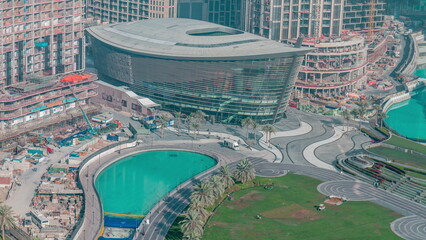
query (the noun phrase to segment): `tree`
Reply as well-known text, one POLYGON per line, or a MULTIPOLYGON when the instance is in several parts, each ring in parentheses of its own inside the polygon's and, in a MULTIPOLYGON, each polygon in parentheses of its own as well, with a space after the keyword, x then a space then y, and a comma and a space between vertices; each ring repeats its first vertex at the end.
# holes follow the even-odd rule
POLYGON ((204 221, 198 216, 195 215, 197 214, 193 211, 188 211, 188 212, 184 214, 184 219, 178 223, 180 224, 185 240, 186 239, 200 239, 203 233, 203 229, 204 221))
POLYGON ((348 122, 349 122, 351 118, 351 114, 350 113, 346 108, 342 113, 344 119, 346 120, 348 126, 348 122))
POLYGON ((253 121, 251 125, 252 127, 254 137, 255 143, 257 140, 257 129, 259 128, 259 124, 257 122, 253 121))
POLYGON ((225 188, 223 182, 221 181, 221 177, 217 175, 212 175, 214 176, 210 177, 209 182, 214 198, 216 199, 220 197, 221 197, 225 190, 225 188))
POLYGON ((386 112, 381 111, 381 112, 378 113, 378 117, 380 120, 380 126, 383 127, 383 123, 384 119, 386 119, 388 117, 386 112))
POLYGON ((190 197, 191 203, 195 205, 195 206, 206 207, 212 205, 214 202, 213 192, 211 186, 207 181, 204 181, 194 187, 194 190, 190 197))
POLYGON ((194 215, 193 216, 200 218, 203 222, 207 221, 208 217, 210 216, 210 212, 204 208, 200 206, 195 205, 191 203, 188 208, 188 212, 192 212, 190 213, 194 215))
POLYGON ((13 211, 11 207, 6 205, 0 205, 0 220, 2 235, 2 239, 5 239, 5 230, 10 228, 10 227, 14 225, 14 221, 12 217, 13 213, 13 211))
POLYGON ((350 113, 353 117, 354 119, 359 118, 360 113, 359 115, 359 109, 357 108, 355 108, 351 110, 350 113))
POLYGON ((276 133, 276 129, 271 125, 267 124, 269 125, 266 125, 262 127, 262 131, 266 134, 266 142, 269 143, 270 143, 271 135, 272 133, 276 133))
MULTIPOLYGON (((195 120, 194 113, 192 113, 188 116, 187 116, 186 120, 186 124, 188 128, 188 132, 189 136, 191 134, 190 132, 192 124, 195 120)), ((194 132, 195 134, 195 131, 194 132)))
POLYGON ((195 120, 191 122, 191 127, 194 128, 194 132, 195 138, 196 138, 199 132, 199 130, 201 126, 200 122, 195 120))
POLYGON ((157 121, 157 123, 161 125, 160 127, 161 131, 161 137, 163 138, 164 133, 164 129, 166 125, 167 127, 167 122, 169 119, 167 115, 164 114, 163 113, 157 121))
POLYGON ((178 136, 180 136, 181 126, 181 121, 182 117, 186 116, 183 113, 179 112, 174 112, 174 114, 177 119, 178 132, 178 136))
POLYGON ((380 105, 379 104, 375 104, 374 103, 373 108, 375 111, 375 123, 377 126, 378 122, 378 116, 381 111, 382 110, 380 105))
POLYGON ((367 109, 368 109, 370 105, 367 101, 363 100, 362 100, 360 105, 359 112, 359 117, 362 119, 364 119, 366 112, 367 114, 367 109))
MULTIPOLYGON (((354 108, 356 109, 351 110, 351 112, 350 112, 354 119, 358 119, 359 118, 361 113, 359 108, 354 108)), ((361 125, 361 124, 360 120, 359 123, 359 129, 361 125)))
POLYGON ((210 115, 209 120, 210 118, 210 123, 213 125, 214 124, 216 120, 216 116, 214 115, 210 115))
POLYGON ((219 171, 218 176, 220 176, 222 183, 225 188, 227 188, 235 184, 234 179, 233 181, 232 175, 228 166, 227 165, 219 167, 219 171))
POLYGON ((249 132, 249 128, 252 124, 253 120, 249 117, 244 118, 241 122, 241 126, 246 128, 246 139, 249 139, 249 135, 248 137, 249 132))
POLYGON ((195 117, 201 121, 204 121, 207 115, 202 111, 201 110, 197 110, 195 113, 195 117))
POLYGON ((255 177, 255 172, 251 162, 246 159, 242 159, 238 164, 236 169, 234 172, 234 177, 235 179, 243 184, 248 181, 250 181, 254 179, 255 177))

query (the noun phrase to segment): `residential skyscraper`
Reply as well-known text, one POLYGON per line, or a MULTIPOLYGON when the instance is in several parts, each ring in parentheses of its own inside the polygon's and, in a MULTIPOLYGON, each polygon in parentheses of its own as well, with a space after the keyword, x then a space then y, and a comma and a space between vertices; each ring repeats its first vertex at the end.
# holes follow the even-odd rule
POLYGON ((390 0, 386 0, 387 5, 386 7, 387 13, 391 15, 398 16, 402 15, 403 16, 410 17, 421 18, 426 20, 426 0, 408 0, 404 1, 390 0))
POLYGON ((137 0, 139 1, 131 0, 86 0, 86 17, 88 20, 92 20, 96 23, 106 23, 127 22, 145 19, 160 18, 174 18, 178 15, 176 14, 177 8, 176 8, 178 0, 137 0))
MULTIPOLYGON (((246 21, 245 30, 269 38, 273 40, 282 41, 290 39, 294 39, 300 36, 310 37, 317 36, 339 36, 343 31, 348 29, 358 31, 367 30, 369 26, 371 0, 246 0, 246 21)), ((374 23, 376 28, 383 26, 384 16, 384 5, 383 0, 376 0, 374 4, 374 23)))
POLYGON ((28 75, 46 76, 61 73, 66 73, 85 69, 84 53, 83 0, 17 0, 15 1, 0 1, 0 8, 0 47, 0 86, 5 86, 24 81, 28 75))
POLYGON ((234 28, 240 29, 244 29, 245 23, 245 14, 246 0, 178 0, 178 17, 183 18, 188 18, 206 21, 234 28))

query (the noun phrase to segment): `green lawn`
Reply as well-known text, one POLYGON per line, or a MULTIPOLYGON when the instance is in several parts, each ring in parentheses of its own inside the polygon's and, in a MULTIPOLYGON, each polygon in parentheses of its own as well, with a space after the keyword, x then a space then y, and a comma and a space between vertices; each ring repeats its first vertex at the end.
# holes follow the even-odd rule
POLYGON ((403 148, 410 149, 421 153, 426 154, 426 146, 421 144, 404 138, 395 135, 391 135, 393 136, 388 140, 384 142, 388 144, 389 144, 403 148))
POLYGON ((417 168, 426 169, 426 158, 415 155, 397 150, 384 147, 374 147, 367 150, 369 151, 376 154, 380 155, 399 163, 409 165, 417 168))
POLYGON ((289 174, 283 177, 273 179, 275 186, 271 191, 260 187, 242 190, 234 193, 235 201, 226 201, 217 210, 206 225, 203 240, 220 240, 227 239, 238 240, 263 239, 267 240, 282 239, 313 239, 317 240, 326 239, 400 239, 390 230, 390 223, 401 216, 397 213, 370 202, 346 202, 339 206, 326 205, 326 209, 320 212, 316 210, 314 206, 324 202, 325 197, 315 189, 320 181, 302 176, 289 174), (262 215, 262 219, 255 219, 257 214, 262 215))

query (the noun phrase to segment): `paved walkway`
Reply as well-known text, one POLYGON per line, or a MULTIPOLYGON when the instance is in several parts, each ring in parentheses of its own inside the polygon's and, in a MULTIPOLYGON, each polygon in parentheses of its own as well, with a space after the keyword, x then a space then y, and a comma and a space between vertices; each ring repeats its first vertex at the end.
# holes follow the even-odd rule
MULTIPOLYGON (((235 136, 231 134, 218 132, 200 131, 199 130, 198 136, 203 135, 212 136, 217 137, 221 139, 231 139, 237 141, 241 143, 244 143, 244 146, 248 147, 249 146, 245 141, 245 140, 237 136, 235 136)), ((167 127, 166 129, 173 132, 177 133, 178 132, 176 128, 172 127, 167 127)), ((186 129, 181 129, 180 132, 185 134, 189 134, 190 135, 186 129)), ((257 150, 252 148, 248 148, 253 151, 259 151, 257 150)), ((194 136, 196 135, 192 133, 193 137, 194 136)))
POLYGON ((399 236, 404 239, 411 240, 422 240, 426 239, 426 219, 413 215, 415 216, 409 216, 397 219, 391 223, 391 228, 393 232, 399 236))
MULTIPOLYGON (((312 126, 305 122, 301 122, 300 127, 298 128, 293 130, 283 131, 276 132, 273 136, 271 136, 272 139, 276 138, 285 137, 289 137, 301 135, 308 133, 312 130, 312 126)), ((259 141, 259 145, 263 147, 265 149, 271 152, 275 155, 275 160, 274 158, 273 162, 282 162, 283 160, 283 155, 281 151, 275 146, 271 144, 266 142, 266 134, 262 131, 263 136, 261 137, 259 141)))
POLYGON ((362 201, 366 200, 373 201, 385 207, 393 210, 407 216, 407 217, 400 218, 391 223, 391 228, 393 232, 404 239, 417 240, 421 240, 426 239, 426 206, 411 201, 381 189, 376 188, 366 183, 354 181, 328 181, 317 186, 318 191, 327 196, 333 195, 347 198, 348 200, 357 201, 362 201))
POLYGON ((333 170, 335 171, 337 169, 332 165, 324 162, 319 159, 315 154, 315 150, 319 147, 326 144, 337 141, 337 140, 341 138, 344 133, 350 131, 355 130, 355 129, 351 127, 341 126, 334 127, 335 134, 329 138, 312 144, 306 147, 303 151, 303 155, 309 162, 315 166, 326 169, 333 170))

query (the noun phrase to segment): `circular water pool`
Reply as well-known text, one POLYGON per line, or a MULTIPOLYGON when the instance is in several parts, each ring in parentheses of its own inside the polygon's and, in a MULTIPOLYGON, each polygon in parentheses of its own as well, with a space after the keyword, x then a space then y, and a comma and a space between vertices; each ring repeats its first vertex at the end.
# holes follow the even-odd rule
MULTIPOLYGON (((415 139, 423 141, 426 140, 426 87, 424 87, 415 91, 415 95, 412 96, 409 100, 392 105, 387 112, 388 118, 385 119, 385 121, 388 126, 407 138, 415 139)), ((426 78, 426 69, 418 69, 414 74, 424 78, 426 78)))
POLYGON ((144 152, 127 157, 105 168, 99 175, 95 181, 95 185, 99 195, 105 213, 136 215, 146 215, 155 204, 180 184, 202 172, 216 165, 216 160, 208 156, 198 153, 182 151, 151 151, 144 152))

